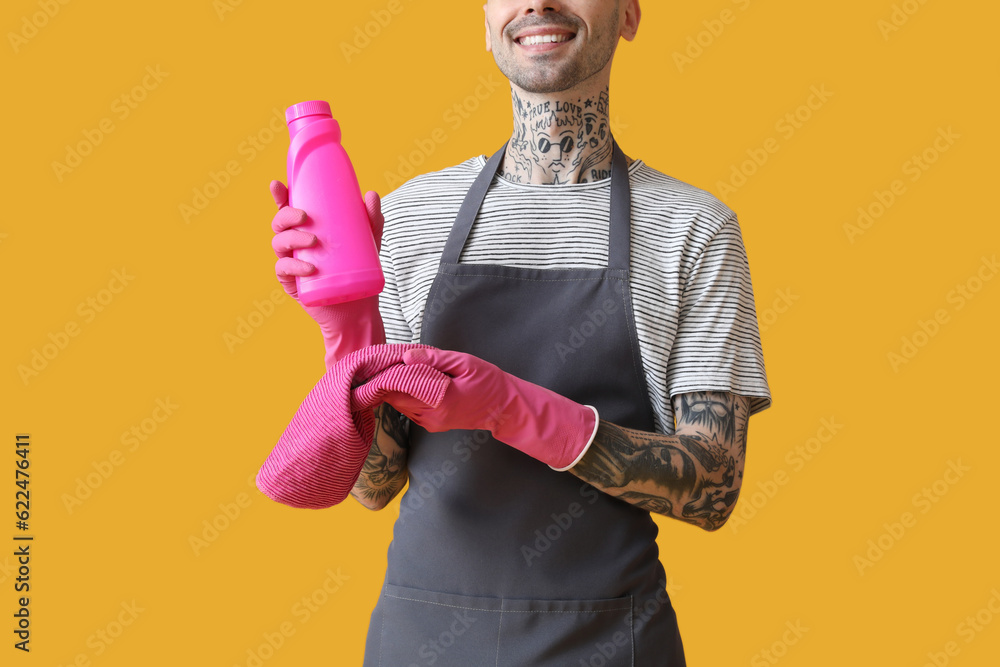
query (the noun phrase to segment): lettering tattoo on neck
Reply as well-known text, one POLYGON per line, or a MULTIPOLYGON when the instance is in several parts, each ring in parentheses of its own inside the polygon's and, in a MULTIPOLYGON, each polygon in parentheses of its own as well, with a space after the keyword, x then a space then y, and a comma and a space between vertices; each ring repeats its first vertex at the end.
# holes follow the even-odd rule
POLYGON ((514 128, 500 173, 507 180, 518 183, 540 183, 547 184, 586 183, 610 177, 613 147, 609 118, 609 91, 607 87, 596 96, 571 100, 549 100, 533 103, 521 97, 516 91, 512 90, 512 104, 514 119, 514 128))

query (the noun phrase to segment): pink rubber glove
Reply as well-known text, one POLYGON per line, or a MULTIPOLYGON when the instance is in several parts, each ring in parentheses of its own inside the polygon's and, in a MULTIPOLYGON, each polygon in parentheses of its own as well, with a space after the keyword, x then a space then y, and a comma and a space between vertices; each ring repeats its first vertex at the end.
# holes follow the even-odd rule
MULTIPOLYGON (((342 304, 311 307, 301 304, 303 308, 320 326, 326 350, 325 363, 328 370, 340 359, 352 352, 370 345, 385 343, 384 327, 378 309, 378 295, 342 304)), ((276 233, 271 242, 278 259, 275 265, 276 276, 288 294, 298 301, 295 277, 310 275, 316 270, 313 264, 293 258, 292 251, 297 248, 309 247, 317 241, 313 234, 293 228, 305 221, 306 212, 288 206, 288 188, 280 181, 275 180, 270 183, 270 191, 279 209, 272 220, 272 230, 276 233)), ((380 208, 380 198, 376 192, 370 191, 365 194, 365 202, 376 246, 380 248, 384 220, 380 208)))
POLYGON ((520 379, 473 355, 434 348, 422 348, 408 351, 403 356, 404 364, 427 365, 451 376, 452 380, 439 407, 433 408, 407 395, 396 393, 385 394, 384 400, 428 431, 437 432, 455 429, 488 429, 497 440, 511 446, 559 471, 568 470, 583 457, 596 435, 599 418, 596 408, 582 405, 543 387, 520 379))

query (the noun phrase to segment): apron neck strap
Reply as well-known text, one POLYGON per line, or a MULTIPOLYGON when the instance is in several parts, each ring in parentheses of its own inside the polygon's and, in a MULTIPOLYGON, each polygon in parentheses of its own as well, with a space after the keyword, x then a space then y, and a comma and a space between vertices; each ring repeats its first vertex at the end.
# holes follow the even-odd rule
MULTIPOLYGON (((631 196, 626 157, 612 137, 613 148, 610 205, 609 248, 609 268, 628 270, 630 264, 631 196)), ((462 203, 442 253, 441 264, 457 264, 475 219, 480 209, 490 185, 497 174, 509 141, 490 157, 470 188, 462 203)))

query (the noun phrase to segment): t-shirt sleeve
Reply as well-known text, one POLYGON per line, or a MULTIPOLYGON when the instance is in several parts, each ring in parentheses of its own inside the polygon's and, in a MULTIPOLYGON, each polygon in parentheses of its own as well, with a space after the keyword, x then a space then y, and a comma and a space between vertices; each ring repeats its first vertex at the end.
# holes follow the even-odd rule
POLYGON ((677 333, 669 356, 666 381, 670 397, 682 393, 701 391, 723 391, 751 397, 750 415, 763 410, 771 405, 771 397, 766 375, 757 320, 749 265, 737 219, 734 215, 724 223, 711 239, 691 269, 682 295, 677 333))

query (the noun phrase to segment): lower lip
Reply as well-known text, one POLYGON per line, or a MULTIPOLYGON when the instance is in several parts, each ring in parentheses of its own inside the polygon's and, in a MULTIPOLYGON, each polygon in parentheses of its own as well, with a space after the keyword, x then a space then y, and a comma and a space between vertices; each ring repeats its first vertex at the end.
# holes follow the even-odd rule
POLYGON ((543 52, 550 51, 567 44, 574 40, 571 38, 562 42, 548 42, 530 45, 525 45, 519 42, 516 42, 519 47, 532 52, 543 52))

